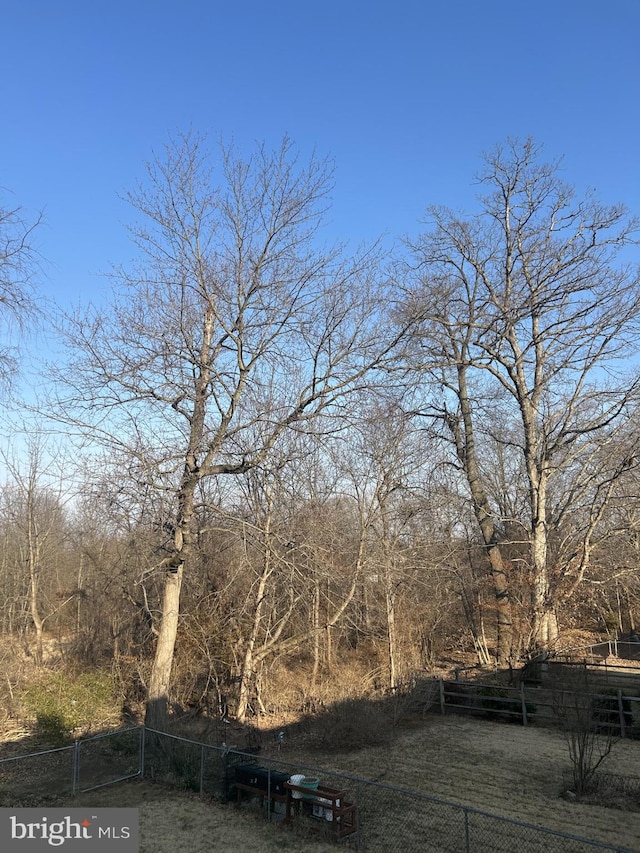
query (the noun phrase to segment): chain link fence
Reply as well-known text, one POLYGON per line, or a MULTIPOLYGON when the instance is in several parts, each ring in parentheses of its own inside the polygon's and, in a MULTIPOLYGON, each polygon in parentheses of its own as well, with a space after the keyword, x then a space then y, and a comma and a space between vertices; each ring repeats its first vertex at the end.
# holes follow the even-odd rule
POLYGON ((0 805, 14 805, 18 802, 26 807, 33 801, 48 795, 76 794, 142 775, 143 759, 144 730, 137 726, 76 741, 68 746, 0 759, 0 805))
POLYGON ((599 851, 617 851, 621 853, 635 853, 625 848, 608 845, 499 816, 392 785, 334 773, 314 767, 303 767, 275 759, 264 759, 260 756, 260 764, 275 771, 320 776, 324 785, 344 790, 348 798, 356 803, 358 815, 358 833, 351 843, 355 848, 370 853, 480 853, 540 853, 595 853, 599 851))
MULTIPOLYGON (((514 853, 538 853, 543 850, 547 853, 640 853, 513 820, 402 788, 280 760, 256 755, 140 727, 135 727, 80 740, 69 746, 0 760, 0 805, 28 804, 39 796, 64 793, 75 794, 136 777, 149 779, 216 798, 223 803, 237 798, 236 768, 248 765, 266 770, 265 789, 256 797, 268 818, 284 820, 285 803, 272 797, 277 778, 299 774, 321 778, 322 785, 344 792, 344 799, 355 804, 357 812, 355 832, 344 840, 344 846, 368 853, 514 853)), ((309 794, 308 818, 330 835, 333 828, 326 812, 312 809, 311 805, 320 803, 322 798, 309 794)), ((241 791, 240 798, 250 795, 241 791)))

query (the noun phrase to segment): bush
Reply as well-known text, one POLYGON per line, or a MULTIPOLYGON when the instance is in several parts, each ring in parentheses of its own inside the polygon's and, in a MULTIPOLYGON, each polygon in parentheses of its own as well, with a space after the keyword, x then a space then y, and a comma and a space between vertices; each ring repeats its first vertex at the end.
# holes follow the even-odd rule
POLYGON ((114 684, 111 674, 100 670, 84 673, 74 678, 63 672, 48 673, 37 682, 24 690, 20 697, 21 704, 30 718, 35 721, 34 733, 49 743, 60 745, 76 734, 86 734, 91 730, 112 720, 117 712, 114 684))
POLYGON ((588 692, 588 675, 586 669, 577 671, 570 690, 558 690, 554 696, 554 711, 562 728, 567 745, 571 763, 572 789, 573 794, 580 796, 588 792, 595 773, 609 756, 617 738, 610 716, 609 697, 594 696, 588 692), (594 719, 594 700, 598 701, 605 698, 605 707, 602 712, 607 716, 602 728, 594 719))
POLYGON ((186 790, 199 791, 200 783, 201 748, 199 745, 148 732, 145 739, 145 774, 155 781, 159 781, 186 790))
POLYGON ((398 726, 417 718, 422 717, 439 701, 439 684, 435 679, 417 678, 407 686, 396 690, 386 703, 390 706, 393 726, 398 726))
POLYGON ((329 751, 334 750, 349 750, 388 743, 391 738, 392 722, 381 705, 372 700, 362 699, 348 699, 331 706, 313 719, 313 727, 322 749, 329 751))

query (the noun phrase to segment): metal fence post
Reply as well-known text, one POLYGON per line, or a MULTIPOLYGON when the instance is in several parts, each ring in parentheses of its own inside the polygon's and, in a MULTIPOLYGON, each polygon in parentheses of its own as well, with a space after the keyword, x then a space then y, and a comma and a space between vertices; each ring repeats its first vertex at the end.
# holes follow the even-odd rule
POLYGON ((470 853, 470 843, 469 820, 469 814, 467 809, 463 809, 464 816, 465 838, 465 853, 470 853))
POLYGON ((444 715, 445 713, 445 697, 444 682, 442 678, 440 678, 439 681, 440 698, 441 714, 444 715))
POLYGON ((72 796, 76 795, 79 779, 79 755, 80 743, 78 739, 75 739, 74 744, 72 766, 72 796))
POLYGON ((204 777, 205 755, 205 746, 204 743, 201 747, 200 764, 200 789, 199 791, 201 797, 204 791, 204 777))
POLYGON ((621 737, 624 738, 626 737, 626 724, 624 710, 624 705, 622 695, 622 690, 618 689, 617 693, 620 727, 621 737))
POLYGON ((140 735, 139 758, 139 768, 138 775, 143 779, 145 775, 145 757, 146 735, 146 728, 144 725, 140 727, 140 735))
POLYGON ((271 821, 271 786, 272 782, 271 777, 271 765, 267 769, 267 820, 271 821))
POLYGON ((524 682, 521 682, 520 687, 521 698, 522 716, 522 721, 524 726, 528 726, 528 721, 527 712, 525 691, 524 682))
POLYGON ((363 830, 363 822, 361 818, 362 811, 362 793, 361 782, 356 782, 354 792, 354 797, 356 809, 356 850, 360 850, 364 849, 363 830))

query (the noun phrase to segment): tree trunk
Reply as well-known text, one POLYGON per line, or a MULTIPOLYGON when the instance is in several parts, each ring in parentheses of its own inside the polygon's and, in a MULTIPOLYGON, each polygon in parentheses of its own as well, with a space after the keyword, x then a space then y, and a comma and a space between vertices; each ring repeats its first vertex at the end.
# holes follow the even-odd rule
POLYGON ((145 720, 147 726, 161 730, 166 727, 169 707, 169 696, 175 647, 177 637, 180 611, 180 596, 184 566, 180 565, 176 570, 166 574, 162 605, 162 616, 156 644, 156 648, 148 692, 145 720))
POLYGON ((193 475, 191 470, 187 467, 178 500, 178 520, 174 539, 175 553, 168 563, 163 593, 160 624, 157 635, 155 655, 149 683, 145 719, 145 724, 151 728, 164 729, 166 725, 169 709, 169 701, 172 671, 180 617, 180 596, 185 562, 194 553, 193 542, 194 494, 197 483, 197 477, 193 475))
POLYGON ((499 665, 508 664, 513 652, 513 630, 511 606, 507 573, 498 540, 498 534, 486 491, 481 476, 476 455, 475 434, 472 412, 472 408, 467 385, 466 364, 461 364, 458 368, 458 398, 460 405, 460 419, 452 416, 447 421, 455 442, 457 454, 463 466, 471 492, 474 513, 483 537, 490 568, 493 585, 497 618, 496 660, 499 665))
POLYGON ((553 598, 549 583, 548 560, 547 507, 547 474, 536 465, 534 447, 533 417, 529 412, 528 407, 523 407, 528 417, 522 417, 525 421, 527 440, 526 444, 527 454, 527 464, 530 489, 531 523, 531 544, 530 548, 533 579, 531 595, 533 612, 532 631, 533 650, 549 650, 557 643, 559 633, 553 598))
POLYGON ((38 600, 39 592, 40 560, 40 542, 35 507, 35 478, 30 477, 27 495, 27 526, 28 548, 28 559, 30 582, 29 593, 30 611, 35 633, 35 660, 38 667, 43 663, 43 620, 40 613, 38 600))
POLYGON ((388 583, 387 585, 385 597, 386 610, 387 632, 389 675, 389 687, 392 692, 398 687, 397 669, 397 636, 395 616, 395 592, 388 583))
POLYGON ((382 546, 384 557, 384 565, 383 572, 385 591, 385 610, 387 634, 387 651, 389 670, 389 689, 393 692, 398 687, 397 668, 397 633, 395 613, 396 593, 396 580, 395 563, 392 551, 393 547, 389 530, 388 507, 387 503, 388 493, 382 489, 378 490, 378 503, 381 514, 382 528, 382 546))
POLYGON ((312 608, 313 648, 313 664, 311 678, 311 689, 315 689, 319 675, 320 667, 321 643, 320 600, 320 580, 315 572, 312 608))
POLYGON ((268 544, 265 553, 262 571, 256 592, 254 610, 251 630, 247 640, 240 678, 240 683, 236 713, 237 722, 244 722, 247 716, 251 690, 254 685, 255 676, 254 667, 254 653, 262 621, 267 584, 272 571, 269 548, 268 544))

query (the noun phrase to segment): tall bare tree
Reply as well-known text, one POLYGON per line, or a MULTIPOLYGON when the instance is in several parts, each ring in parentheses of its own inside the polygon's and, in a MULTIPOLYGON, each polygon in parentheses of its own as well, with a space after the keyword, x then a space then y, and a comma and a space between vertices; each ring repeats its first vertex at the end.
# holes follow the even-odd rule
POLYGON ((30 645, 35 662, 39 666, 43 661, 43 645, 45 626, 75 597, 65 577, 65 531, 67 524, 65 505, 67 501, 64 478, 58 465, 61 455, 50 456, 42 435, 34 434, 27 439, 26 461, 17 460, 5 452, 0 457, 9 477, 0 494, 0 508, 6 539, 4 560, 14 558, 14 565, 6 568, 13 573, 18 584, 22 585, 25 592, 24 614, 28 614, 34 640, 30 645))
POLYGON ((35 315, 35 296, 33 288, 33 276, 38 257, 33 241, 34 233, 41 221, 41 215, 36 216, 31 222, 20 207, 13 207, 0 204, 0 328, 2 328, 2 340, 0 344, 0 381, 7 384, 17 367, 15 348, 12 344, 13 330, 24 331, 35 315))
MULTIPOLYGON (((571 592, 573 582, 584 576, 593 526, 588 527, 573 559, 557 567, 551 545, 562 502, 551 504, 553 486, 562 480, 565 491, 588 484, 593 497, 592 522, 597 524, 603 502, 620 472, 635 458, 635 444, 627 445, 626 457, 607 470, 592 466, 601 443, 614 441, 618 430, 627 431, 628 405, 637 392, 637 377, 624 374, 629 356, 637 351, 640 282, 637 269, 625 262, 624 249, 638 238, 638 221, 629 217, 622 206, 603 206, 590 193, 580 199, 560 178, 558 164, 545 163, 533 141, 510 142, 489 154, 478 182, 485 190, 478 214, 464 219, 447 209, 430 209, 431 230, 412 244, 411 265, 417 272, 409 294, 420 319, 422 362, 442 384, 444 401, 435 401, 428 412, 445 423, 454 444, 489 556, 498 602, 508 600, 509 584, 500 543, 505 539, 504 523, 491 496, 486 447, 481 435, 492 432, 486 409, 498 410, 500 419, 513 425, 510 441, 520 455, 527 492, 527 518, 522 520, 529 553, 532 646, 548 648, 557 640, 557 602, 571 592)), ((509 656, 508 609, 500 605, 499 657, 509 656)))
POLYGON ((409 586, 409 576, 414 563, 415 543, 411 528, 421 513, 422 496, 418 496, 416 486, 420 476, 424 477, 424 437, 419 435, 412 420, 403 409, 401 400, 388 396, 382 399, 363 401, 352 439, 354 462, 351 466, 352 488, 358 497, 368 523, 367 550, 368 573, 375 579, 376 596, 383 605, 388 671, 388 688, 393 692, 400 686, 402 674, 399 606, 409 586))
POLYGON ((197 489, 204 480, 242 474, 263 461, 288 429, 306 429, 311 420, 344 403, 349 391, 367 381, 367 376, 393 348, 381 311, 386 296, 376 281, 375 256, 367 251, 345 262, 338 249, 323 249, 318 233, 332 185, 331 163, 313 158, 303 165, 287 138, 275 152, 261 147, 247 160, 231 147, 222 146, 215 169, 201 139, 189 134, 169 144, 164 156, 147 165, 147 181, 127 197, 142 220, 131 230, 140 254, 134 269, 118 271, 118 287, 111 308, 91 310, 70 319, 66 329, 68 344, 77 355, 58 378, 68 389, 58 400, 61 418, 66 410, 93 438, 126 449, 131 458, 128 474, 174 496, 173 551, 159 567, 165 574, 155 658, 148 691, 148 719, 153 724, 161 724, 167 708, 184 572, 197 548, 197 489))
POLYGON ((296 461, 305 466, 298 451, 272 469, 256 468, 245 475, 246 500, 251 512, 242 526, 245 561, 244 572, 251 580, 251 587, 243 608, 247 615, 247 624, 242 642, 236 719, 244 721, 249 709, 249 701, 254 696, 262 710, 259 669, 270 659, 311 646, 315 657, 310 686, 314 686, 319 673, 321 638, 325 637, 325 651, 329 649, 331 631, 344 616, 354 597, 362 571, 364 531, 354 531, 352 539, 343 537, 339 551, 347 571, 337 572, 332 564, 333 553, 319 554, 320 540, 328 536, 329 516, 324 506, 314 504, 313 529, 307 529, 305 539, 299 540, 310 495, 296 481, 296 461))

